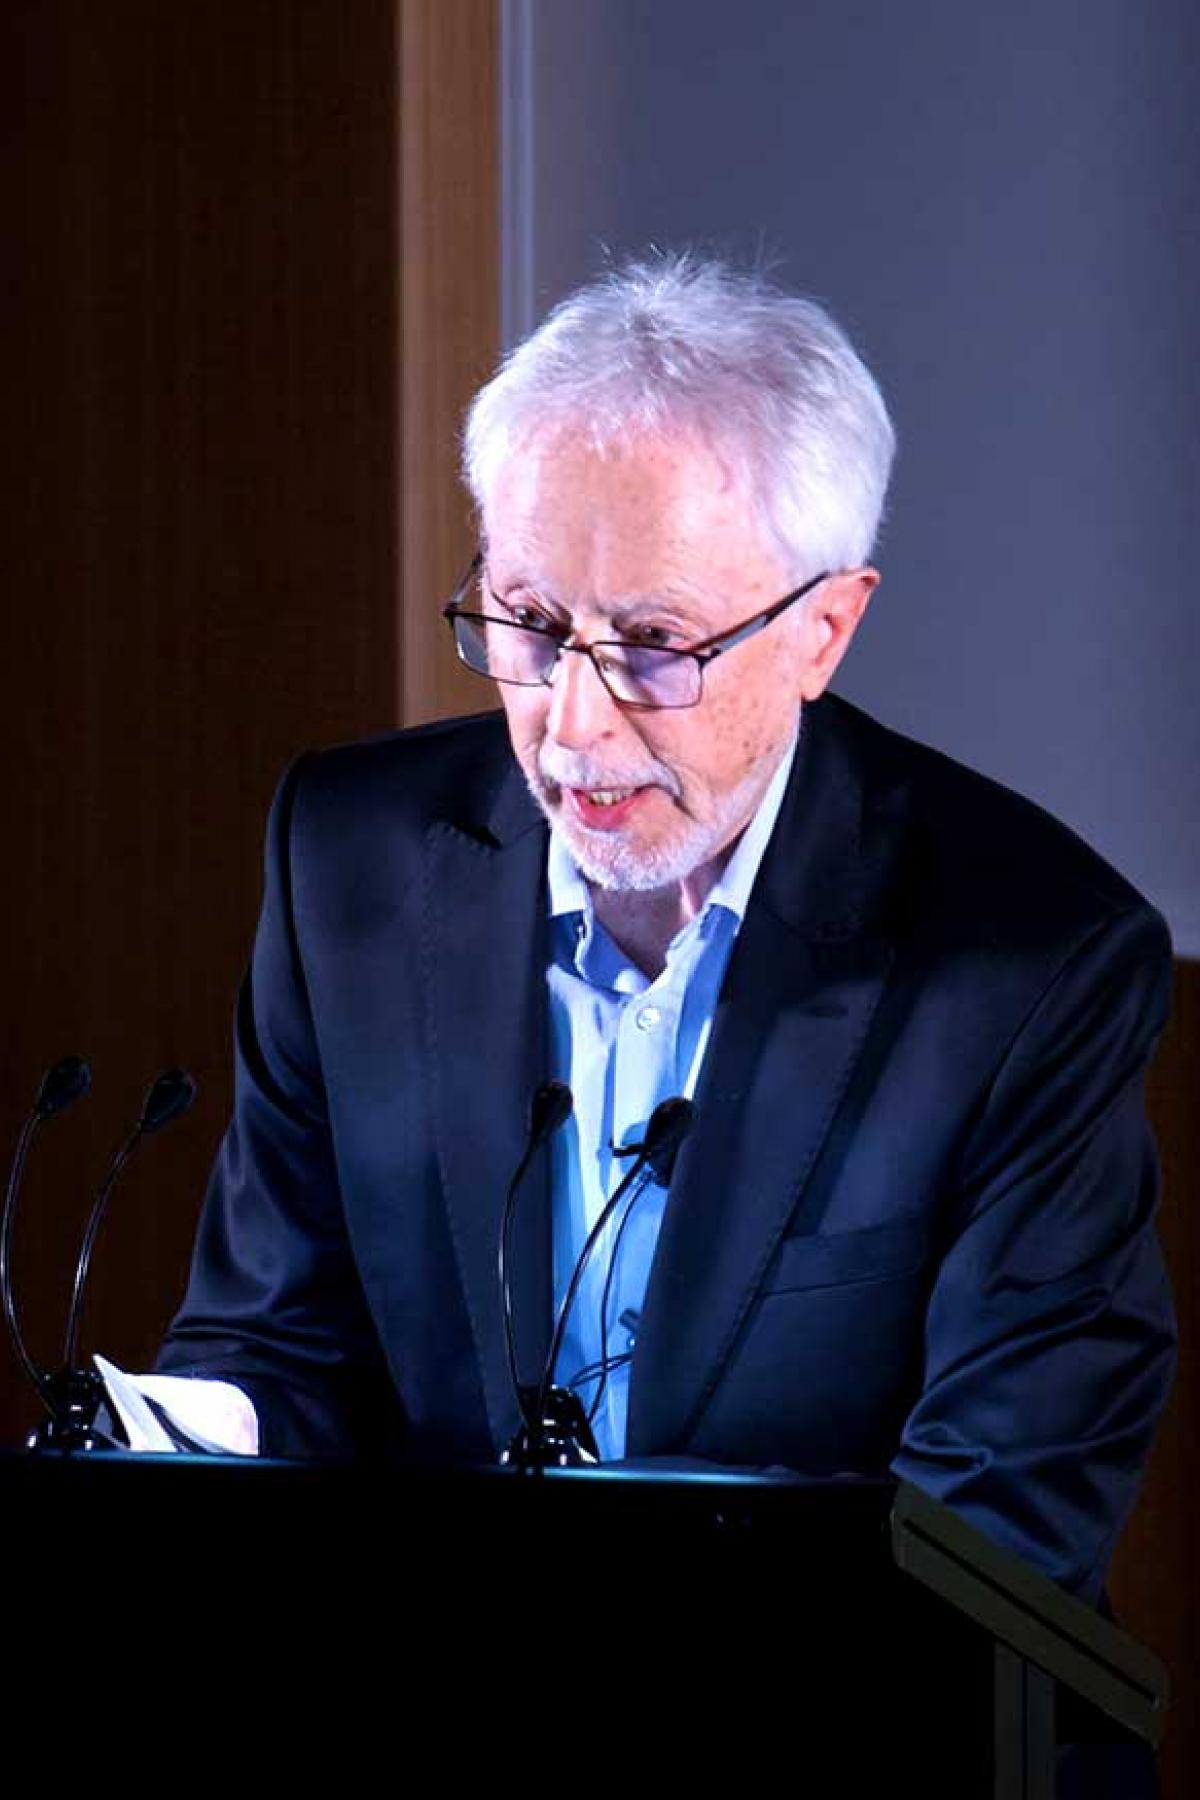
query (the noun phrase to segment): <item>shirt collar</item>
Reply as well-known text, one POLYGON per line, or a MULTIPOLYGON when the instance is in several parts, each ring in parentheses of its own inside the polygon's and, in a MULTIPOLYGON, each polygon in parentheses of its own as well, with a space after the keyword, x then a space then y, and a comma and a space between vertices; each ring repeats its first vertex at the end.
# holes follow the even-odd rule
MULTIPOLYGON (((726 865, 707 897, 701 916, 720 905, 741 922, 769 840, 777 820, 795 758, 798 740, 797 732, 774 773, 757 810, 739 838, 726 865)), ((580 913, 589 923, 593 912, 588 887, 559 834, 551 829, 547 865, 549 917, 553 918, 580 913)))

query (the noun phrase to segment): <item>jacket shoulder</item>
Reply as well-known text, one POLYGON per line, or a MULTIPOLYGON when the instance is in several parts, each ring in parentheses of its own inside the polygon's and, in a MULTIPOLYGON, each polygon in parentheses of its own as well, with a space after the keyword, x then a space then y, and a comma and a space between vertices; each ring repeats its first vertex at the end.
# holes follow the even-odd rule
POLYGON ((1169 949, 1165 923, 1135 886, 1071 828, 1033 801, 927 745, 888 728, 840 698, 833 703, 829 726, 859 771, 862 783, 864 839, 869 843, 873 825, 889 832, 902 819, 903 877, 900 887, 912 923, 924 916, 945 932, 952 918, 965 920, 985 939, 1078 936, 1126 914, 1142 916, 1151 931, 1169 949))
POLYGON ((385 819, 390 830, 422 831, 438 819, 478 831, 491 815, 505 787, 522 782, 509 743, 503 715, 497 712, 441 721, 307 753, 298 758, 285 775, 275 804, 287 809, 292 829, 304 835, 315 831, 324 838, 373 829, 385 819))

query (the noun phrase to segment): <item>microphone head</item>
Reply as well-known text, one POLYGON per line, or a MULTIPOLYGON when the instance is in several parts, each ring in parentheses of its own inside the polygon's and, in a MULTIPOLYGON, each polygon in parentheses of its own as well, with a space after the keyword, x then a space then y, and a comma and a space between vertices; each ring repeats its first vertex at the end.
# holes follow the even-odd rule
POLYGON ((77 1056, 67 1056, 55 1063, 44 1075, 35 1100, 35 1111, 40 1118, 45 1119, 67 1108, 87 1092, 91 1084, 90 1066, 84 1058, 77 1056))
POLYGON ((553 1080, 544 1083, 535 1090, 530 1103, 529 1124, 529 1139, 532 1147, 538 1146, 560 1128, 570 1116, 573 1109, 573 1098, 569 1086, 559 1081, 553 1080))
POLYGON ((681 1097, 672 1097, 661 1102, 655 1109, 648 1123, 643 1142, 646 1159, 656 1182, 662 1187, 669 1184, 678 1152, 692 1124, 695 1110, 691 1101, 681 1097))
POLYGON ((159 1074, 148 1091, 138 1125, 138 1133, 145 1135, 159 1130, 179 1116, 191 1106, 197 1090, 195 1081, 184 1069, 172 1068, 159 1074))

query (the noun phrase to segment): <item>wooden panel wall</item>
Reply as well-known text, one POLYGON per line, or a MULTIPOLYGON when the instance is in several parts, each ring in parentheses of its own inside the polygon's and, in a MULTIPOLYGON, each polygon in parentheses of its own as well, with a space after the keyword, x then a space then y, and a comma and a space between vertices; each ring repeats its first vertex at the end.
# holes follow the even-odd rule
MULTIPOLYGON (((100 1239, 85 1338, 135 1365, 150 1356, 181 1287, 199 1197, 229 1102, 229 1021, 257 910, 265 806, 285 762, 301 748, 382 729, 425 712, 470 706, 435 604, 471 551, 470 514, 454 480, 455 410, 497 354, 496 28, 493 1, 324 0, 31 0, 0 16, 0 162, 12 187, 5 261, 4 597, 0 627, 0 814, 6 863, 0 982, 5 1002, 0 1129, 10 1144, 44 1065, 70 1049, 93 1059, 94 1093, 36 1142, 15 1243, 20 1292, 35 1355, 53 1362, 81 1216, 155 1069, 181 1061, 199 1078, 195 1112, 141 1151, 100 1239)), ((39 1411, 20 1386, 5 1337, 0 1347, 0 1440, 10 1441, 39 1411)))
POLYGON ((464 501, 457 477, 460 423, 467 403, 495 366, 499 332, 498 175, 494 174, 498 130, 498 38, 492 0, 458 0, 451 6, 404 0, 401 6, 401 172, 400 205, 404 251, 400 271, 402 318, 399 373, 404 505, 399 556, 404 596, 398 713, 408 723, 482 709, 492 703, 485 688, 457 660, 439 608, 459 579, 474 548, 464 537, 464 501))

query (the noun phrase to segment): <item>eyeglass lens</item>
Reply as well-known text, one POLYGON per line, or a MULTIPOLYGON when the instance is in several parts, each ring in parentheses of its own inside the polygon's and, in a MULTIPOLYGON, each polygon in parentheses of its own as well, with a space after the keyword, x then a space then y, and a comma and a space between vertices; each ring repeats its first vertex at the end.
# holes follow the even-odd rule
MULTIPOLYGON (((693 658, 668 649, 613 643, 591 645, 588 653, 601 679, 615 699, 631 705, 679 707, 695 704, 700 695, 701 670, 693 658)), ((453 621, 460 654, 469 667, 496 680, 521 685, 541 685, 549 682, 564 647, 558 635, 513 623, 458 614, 453 621)))

